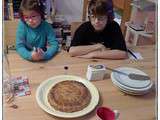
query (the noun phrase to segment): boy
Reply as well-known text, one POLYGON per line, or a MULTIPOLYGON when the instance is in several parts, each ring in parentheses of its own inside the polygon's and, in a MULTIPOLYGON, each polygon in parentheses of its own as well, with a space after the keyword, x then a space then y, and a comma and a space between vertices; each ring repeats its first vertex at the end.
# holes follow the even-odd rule
POLYGON ((73 57, 89 58, 93 58, 112 59, 123 59, 127 58, 127 51, 125 42, 119 25, 114 20, 113 22, 113 18, 110 13, 110 8, 108 7, 110 3, 106 0, 91 0, 89 4, 88 9, 89 21, 84 23, 77 29, 71 42, 71 46, 69 50, 69 54, 73 57))

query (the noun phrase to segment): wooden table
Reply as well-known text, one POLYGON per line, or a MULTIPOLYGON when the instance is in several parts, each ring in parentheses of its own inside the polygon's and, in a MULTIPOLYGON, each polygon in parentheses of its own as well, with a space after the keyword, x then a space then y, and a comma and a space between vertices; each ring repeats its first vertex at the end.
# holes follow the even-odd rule
MULTIPOLYGON (((18 108, 14 109, 8 106, 4 105, 4 116, 5 120, 63 120, 62 118, 58 118, 48 114, 41 109, 38 105, 35 98, 35 94, 36 90, 40 83, 49 78, 53 76, 60 75, 65 73, 64 66, 66 65, 69 67, 68 74, 81 76, 85 78, 86 74, 87 66, 89 64, 97 64, 99 63, 107 65, 109 67, 114 68, 124 66, 137 68, 144 71, 150 76, 153 81, 156 81, 155 53, 156 49, 155 46, 145 46, 141 47, 135 47, 133 51, 140 52, 144 59, 139 61, 129 60, 130 59, 124 60, 96 60, 77 58, 73 58, 68 55, 65 51, 62 51, 55 56, 52 60, 45 62, 31 62, 24 60, 15 52, 9 52, 8 56, 10 64, 11 71, 13 76, 22 76, 26 75, 29 79, 31 90, 31 95, 28 96, 18 97, 15 98, 15 102, 18 106, 18 108)), ((101 97, 100 102, 98 106, 104 106, 108 107, 112 109, 116 109, 120 111, 120 116, 119 120, 155 120, 156 118, 155 90, 153 90, 149 93, 143 96, 133 96, 127 95, 119 91, 112 83, 110 78, 105 78, 107 79, 96 81, 91 81, 98 89, 101 97)), ((95 110, 90 113, 82 117, 76 118, 76 120, 96 120, 95 110)), ((73 118, 68 120, 74 120, 73 118)), ((110 74, 110 71, 107 72, 110 74)))

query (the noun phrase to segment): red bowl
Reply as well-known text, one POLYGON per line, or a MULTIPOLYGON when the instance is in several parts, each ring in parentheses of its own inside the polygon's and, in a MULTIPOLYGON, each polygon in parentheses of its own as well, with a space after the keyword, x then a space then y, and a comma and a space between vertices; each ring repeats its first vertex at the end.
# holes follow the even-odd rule
POLYGON ((115 114, 111 109, 104 107, 99 107, 96 112, 98 117, 102 119, 103 120, 115 120, 115 114))

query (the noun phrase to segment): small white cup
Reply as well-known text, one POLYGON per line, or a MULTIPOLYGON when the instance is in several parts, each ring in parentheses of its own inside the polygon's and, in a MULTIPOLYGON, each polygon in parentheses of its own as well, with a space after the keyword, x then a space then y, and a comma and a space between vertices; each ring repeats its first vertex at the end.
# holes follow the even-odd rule
POLYGON ((100 64, 96 65, 88 65, 86 76, 88 80, 103 80, 106 73, 106 69, 104 65, 100 64))

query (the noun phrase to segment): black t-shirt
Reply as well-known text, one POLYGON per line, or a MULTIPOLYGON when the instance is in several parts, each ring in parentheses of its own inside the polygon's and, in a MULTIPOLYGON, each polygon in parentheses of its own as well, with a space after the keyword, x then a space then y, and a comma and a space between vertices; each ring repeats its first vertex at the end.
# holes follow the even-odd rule
POLYGON ((123 36, 119 25, 114 21, 111 22, 107 24, 106 25, 103 31, 99 32, 96 32, 94 28, 91 24, 90 22, 86 22, 81 25, 76 31, 74 35, 73 40, 71 42, 71 46, 89 45, 90 45, 94 44, 99 43, 103 44, 106 48, 115 49, 126 51, 126 46, 125 41, 123 36))

